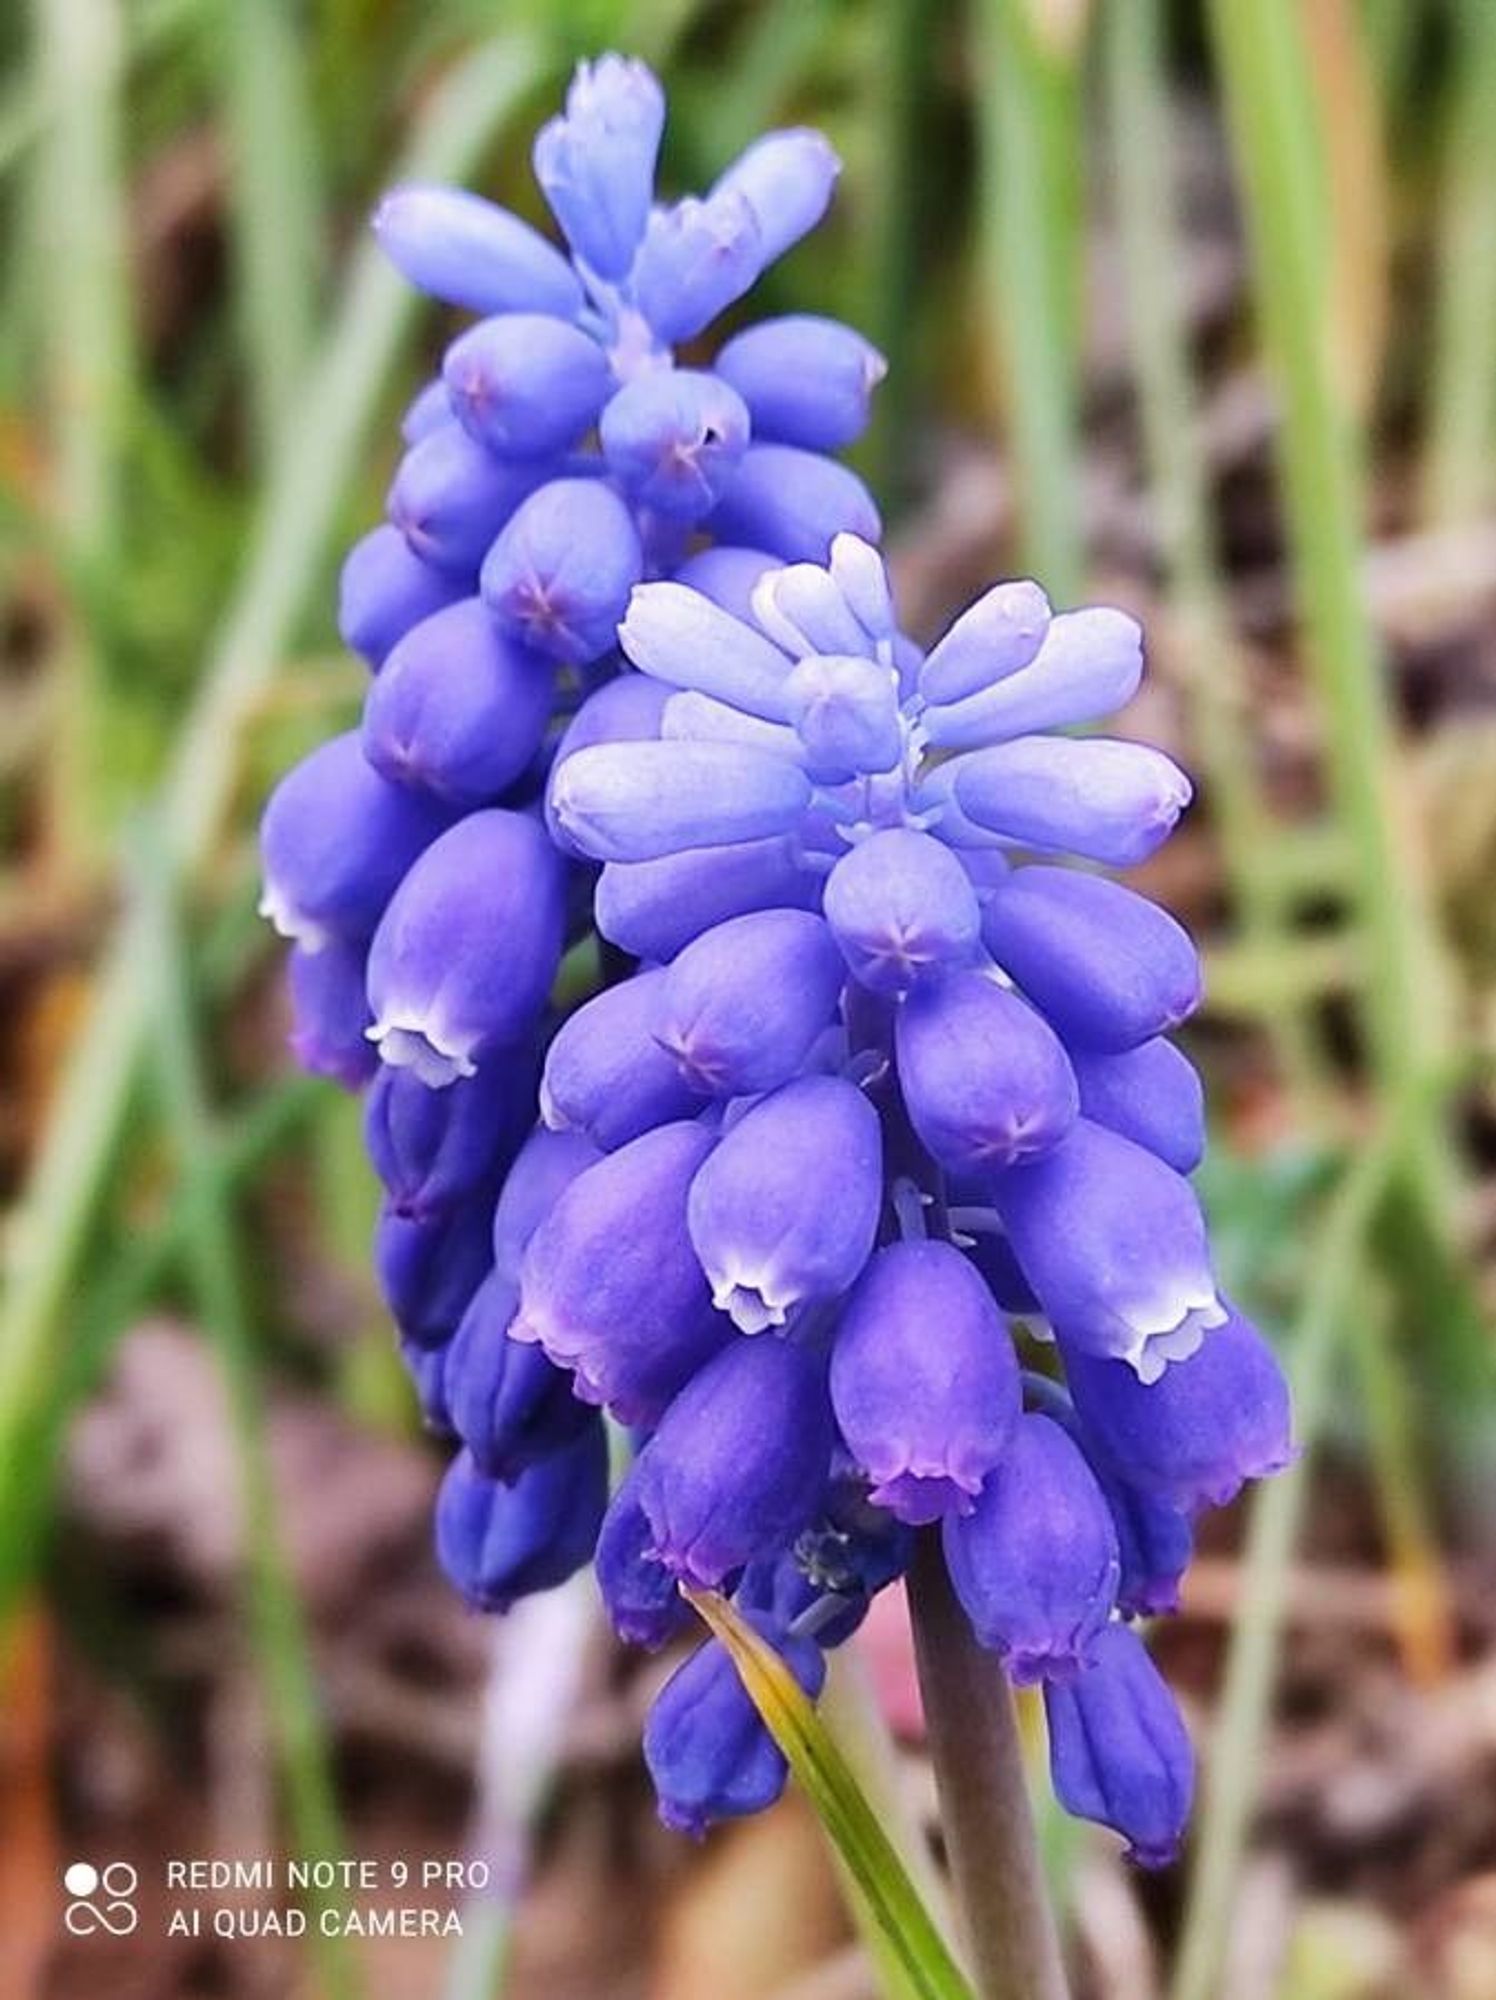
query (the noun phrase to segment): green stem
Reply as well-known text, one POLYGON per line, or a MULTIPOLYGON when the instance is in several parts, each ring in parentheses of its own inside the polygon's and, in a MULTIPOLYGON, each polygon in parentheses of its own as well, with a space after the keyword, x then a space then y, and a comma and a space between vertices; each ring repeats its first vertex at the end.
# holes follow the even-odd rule
MULTIPOLYGON (((186 876, 206 857, 238 778, 238 731, 246 712, 275 671, 311 596, 350 469, 355 465, 413 306, 413 297, 370 245, 356 259, 342 311, 306 386, 279 465, 267 488, 244 575, 184 726, 163 797, 163 842, 168 863, 186 876)), ((9 1290, 0 1311, 0 1519, 9 1519, 19 1449, 46 1404, 57 1326, 71 1291, 152 1022, 153 971, 148 926, 127 912, 98 972, 91 1009, 64 1071, 22 1209, 13 1223, 9 1290)), ((400 178, 460 178, 528 87, 536 69, 529 45, 507 36, 485 46, 457 68, 432 98, 400 178)))
MULTIPOLYGON (((184 1252, 197 1306, 217 1350, 238 1466, 248 1622, 257 1660, 266 1721, 277 1748, 282 1790, 297 1858, 337 1861, 345 1852, 310 1640, 282 1541, 267 1442, 267 1415, 255 1332, 247 1310, 244 1265, 230 1198, 215 1176, 199 1184, 184 1252)), ((162 859, 152 864, 142 899, 142 922, 152 935, 157 1030, 152 1045, 179 1156, 184 1163, 203 1157, 219 1143, 203 1068, 184 947, 173 906, 171 879, 162 859)), ((312 1935, 327 1993, 338 2000, 359 1990, 354 1963, 340 1926, 318 1921, 339 1908, 336 1895, 314 1890, 312 1935)))
POLYGON ((997 1658, 978 1646, 951 1588, 938 1538, 926 1531, 920 1539, 909 1583, 917 1662, 951 1868, 981 2000, 1066 2000, 1067 1989, 1055 1921, 1046 1892, 1012 1697, 997 1658))
POLYGON ((1047 46, 1027 0, 978 0, 975 74, 980 158, 981 211, 987 278, 1003 359, 1009 448, 1015 466, 1025 565, 1059 603, 1073 603, 1081 592, 1085 568, 1082 483, 1078 442, 1083 133, 1077 65, 1073 52, 1047 46))
POLYGON ((1230 1922, 1260 1774, 1278 1662, 1291 1566, 1307 1499, 1310 1466, 1327 1408, 1333 1367, 1349 1331, 1367 1237, 1386 1191, 1404 1136, 1398 1124, 1390 1125, 1343 1178, 1318 1234, 1314 1274, 1293 1339, 1289 1364, 1300 1456, 1295 1465, 1261 1489, 1254 1500, 1240 1577, 1240 1599, 1245 1614, 1233 1631, 1196 1834, 1195 1858, 1170 2000, 1216 2000, 1230 1922))

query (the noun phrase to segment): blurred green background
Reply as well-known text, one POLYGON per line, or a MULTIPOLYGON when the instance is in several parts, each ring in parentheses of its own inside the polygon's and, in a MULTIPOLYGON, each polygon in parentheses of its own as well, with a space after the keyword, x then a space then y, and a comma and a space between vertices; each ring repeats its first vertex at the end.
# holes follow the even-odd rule
MULTIPOLYGON (((1202 935, 1212 996, 1190 1039, 1209 1081, 1216 1139, 1205 1181, 1227 1279, 1279 1338, 1298 1388, 1303 1461, 1211 1540, 1166 1651, 1205 1756, 1204 1800, 1187 1865, 1141 1887, 1098 1845, 1051 1842, 1083 1993, 1126 2000, 1308 2000, 1496 1994, 1496 1372, 1490 1309, 1496 1216, 1496 923, 1496 7, 1488 0, 635 0, 19 0, 0 16, 0 1152, 8 1208, 0 1330, 1 1946, 6 1994, 438 1993, 636 1994, 873 1991, 795 1807, 693 1859, 659 1846, 633 1761, 639 1697, 579 1598, 524 1641, 555 1683, 542 1701, 513 1644, 457 1623, 423 1552, 430 1470, 365 1266, 374 1202, 352 1105, 288 1069, 271 942, 255 917, 254 813, 273 773, 356 713, 362 670, 338 653, 330 614, 339 553, 377 516, 402 406, 440 348, 443 327, 377 263, 363 223, 381 187, 401 176, 461 179, 541 221, 526 149, 578 56, 617 46, 654 61, 671 91, 663 185, 696 189, 765 125, 818 123, 846 162, 832 219, 755 293, 751 310, 820 309, 861 325, 892 363, 859 464, 883 499, 908 622, 930 631, 995 575, 1033 573, 1060 603, 1108 595, 1144 619, 1153 674, 1126 727, 1173 749, 1199 779, 1199 805, 1146 884, 1202 935), (294 1853, 463 1849, 471 1817, 531 1860, 533 1890, 487 1907, 459 1951, 162 1952, 60 1948, 55 1867, 104 1843, 142 1858, 282 1839, 294 1853)), ((899 1710, 898 1659, 873 1661, 885 1704, 899 1710)), ((900 1777, 922 1811, 917 1744, 900 1777)))

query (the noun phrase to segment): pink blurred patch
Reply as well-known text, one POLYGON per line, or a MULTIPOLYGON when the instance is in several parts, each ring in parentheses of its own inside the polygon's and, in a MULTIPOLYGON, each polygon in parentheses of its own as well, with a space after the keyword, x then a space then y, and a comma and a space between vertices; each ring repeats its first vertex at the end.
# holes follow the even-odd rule
POLYGON ((909 1742, 924 1741, 925 1725, 917 1678, 908 1606, 903 1585, 893 1585, 877 1595, 854 1641, 872 1680, 876 1698, 888 1724, 899 1739, 909 1742))

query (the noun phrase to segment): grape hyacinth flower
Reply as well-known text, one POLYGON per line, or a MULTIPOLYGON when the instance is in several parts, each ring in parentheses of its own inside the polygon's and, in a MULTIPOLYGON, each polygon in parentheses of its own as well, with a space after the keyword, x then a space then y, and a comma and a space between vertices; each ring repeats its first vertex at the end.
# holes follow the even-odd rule
MULTIPOLYGON (((1201 998, 1195 947, 1156 904, 1097 871, 1146 861, 1190 801, 1179 767, 1133 740, 1063 733, 1126 705, 1143 673, 1139 628, 1113 608, 1055 612, 1032 581, 997 584, 926 651, 899 629, 871 498, 832 454, 861 433, 882 361, 852 329, 799 314, 740 329, 702 366, 697 342, 825 212, 838 166, 813 132, 762 138, 701 199, 655 202, 664 97, 645 67, 612 55, 582 66, 532 159, 566 248, 470 193, 397 189, 375 222, 383 247, 412 284, 473 316, 407 414, 387 515, 343 567, 340 630, 372 670, 360 729, 318 749, 277 788, 264 819, 265 912, 291 940, 295 1048, 306 1066, 367 1092, 366 1146, 385 1191, 374 1262, 429 1424, 458 1441, 436 1508, 439 1558, 469 1602, 496 1612, 593 1562, 609 1618, 629 1644, 665 1646, 689 1617, 681 1586, 723 1591, 814 1697, 826 1660, 921 1548, 942 1552, 966 1628, 1016 1683, 1043 1683, 1056 1791, 1068 1809, 1116 1828, 1148 1866, 1170 1859, 1187 1819, 1191 1772, 1184 1724, 1129 1621, 1174 1609, 1198 1514, 1290 1459, 1287 1394, 1270 1348, 1220 1292, 1191 1175, 1204 1147, 1200 1080, 1171 1036, 1201 998), (610 1494, 606 1419, 629 1432, 633 1461, 610 1494)), ((644 1737, 665 1820, 693 1832, 777 1797, 786 1768, 715 1642, 663 1686, 644 1737)))

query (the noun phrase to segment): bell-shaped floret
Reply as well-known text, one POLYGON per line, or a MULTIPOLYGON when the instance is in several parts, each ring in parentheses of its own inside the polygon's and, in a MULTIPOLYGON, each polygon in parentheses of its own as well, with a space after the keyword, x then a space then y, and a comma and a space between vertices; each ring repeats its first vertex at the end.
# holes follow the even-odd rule
POLYGON ((474 1073, 481 1059, 523 1038, 532 1028, 557 970, 562 942, 564 889, 563 864, 533 818, 493 809, 469 815, 431 845, 403 880, 378 927, 369 956, 369 999, 375 1018, 370 1034, 385 1062, 413 1072, 433 1088, 474 1073))
POLYGON ((565 113, 541 127, 532 151, 535 174, 550 207, 576 255, 598 276, 614 282, 625 276, 644 233, 652 200, 655 168, 665 120, 665 97, 659 83, 644 63, 608 53, 594 61, 579 64, 567 95, 565 113))
POLYGON ((1062 1426, 1049 1416, 1028 1412, 1019 1419, 1002 1460, 968 1515, 948 1515, 943 1526, 944 1550, 953 1585, 980 1644, 998 1651, 1010 1678, 1019 1685, 1072 1673, 1086 1665, 1114 1607, 1120 1570, 1117 1534, 1105 1497, 1082 1452, 1062 1426))
MULTIPOLYGON (((718 1641, 710 1640, 678 1668, 656 1697, 644 1726, 644 1758, 656 1790, 660 1819, 670 1829, 700 1838, 713 1822, 754 1814, 775 1803, 784 1789, 789 1767, 743 1687, 736 1668, 718 1641)), ((780 1653, 806 1694, 816 1698, 825 1679, 825 1662, 819 1647, 811 1640, 789 1636, 761 1614, 748 1613, 749 1621, 780 1653)))
POLYGON ((382 199, 372 225, 385 254, 409 282, 443 302, 478 313, 537 311, 572 317, 583 308, 581 284, 561 254, 528 225, 501 208, 469 192, 446 186, 410 185, 395 188, 382 199))
POLYGON ((961 614, 924 660, 918 675, 919 692, 929 704, 952 704, 1001 682, 1027 667, 1037 656, 1051 624, 1050 603, 1035 582, 1015 579, 993 587, 961 614))
POLYGON ((718 923, 754 910, 784 907, 813 908, 818 898, 818 878, 804 868, 794 838, 773 837, 724 847, 700 847, 637 863, 610 863, 603 868, 595 893, 595 918, 599 932, 617 947, 643 959, 669 961, 691 940, 718 923))
POLYGON ((895 669, 862 656, 815 654, 799 661, 784 684, 790 718, 805 749, 808 770, 819 783, 840 783, 859 775, 887 773, 898 768, 905 748, 895 669))
POLYGON ((482 596, 503 632, 529 649, 569 664, 583 665, 599 657, 611 647, 631 591, 642 575, 643 556, 633 516, 618 495, 597 479, 552 479, 518 506, 484 559, 481 577, 482 596))
POLYGON ((885 828, 856 843, 836 864, 824 885, 825 916, 856 980, 875 992, 895 998, 942 969, 963 964, 974 956, 980 939, 981 913, 971 881, 955 855, 937 840, 908 828, 885 828))
POLYGON ((343 564, 339 584, 338 630, 345 644, 377 672, 393 647, 413 627, 466 594, 463 580, 421 561, 398 528, 384 522, 356 543, 343 564))
POLYGON ((1133 618, 1105 606, 1058 615, 1051 623, 1033 660, 948 706, 931 707, 922 718, 927 740, 940 748, 958 750, 993 744, 1113 714, 1132 699, 1142 678, 1142 633, 1133 618))
POLYGON ((881 539, 882 523, 875 502, 858 476, 838 461, 788 445, 755 443, 745 453, 726 496, 709 523, 716 538, 762 548, 788 562, 826 562, 835 537, 845 532, 871 544, 881 539))
POLYGON ((727 920, 688 944, 663 974, 654 1037, 692 1088, 716 1098, 749 1095, 774 1089, 800 1073, 817 1039, 834 1018, 845 975, 842 959, 823 919, 799 910, 766 910, 727 920))
POLYGON ((769 259, 755 211, 744 194, 725 190, 702 199, 690 197, 652 213, 633 266, 630 285, 634 301, 657 339, 668 346, 691 339, 750 288, 769 259))
POLYGON ((639 1501, 652 1527, 654 1555, 677 1577, 704 1588, 716 1588, 753 1558, 784 1546, 812 1517, 826 1486, 835 1436, 822 1359, 789 1340, 733 1338, 682 1388, 638 1458, 636 1471, 639 1501))
POLYGON ((518 1304, 518 1286, 505 1275, 494 1270, 475 1293, 445 1353, 444 1396, 450 1425, 485 1476, 511 1482, 529 1467, 569 1443, 595 1424, 595 1414, 573 1394, 570 1377, 552 1364, 540 1348, 511 1339, 507 1331, 518 1304))
POLYGON ((686 583, 668 580, 644 584, 634 591, 619 631, 619 643, 626 656, 646 674, 677 688, 693 690, 768 721, 787 722, 790 713, 785 686, 792 665, 784 653, 756 630, 686 583))
POLYGON ((755 587, 765 573, 777 567, 777 559, 763 551, 719 544, 702 549, 687 558, 675 572, 675 581, 699 594, 744 623, 752 621, 752 598, 755 587))
POLYGON ((1188 778, 1166 755, 1148 746, 1110 739, 1024 736, 964 755, 944 769, 960 812, 976 825, 1010 842, 1037 850, 1074 854, 1115 867, 1130 867, 1147 859, 1167 838, 1193 794, 1188 778))
POLYGON ((494 1269, 518 1282, 522 1255, 531 1236, 572 1181, 601 1158, 600 1150, 577 1131, 554 1131, 537 1127, 527 1139, 505 1179, 493 1215, 492 1249, 494 1269))
POLYGON ((1233 1308, 1188 1358, 1171 1363, 1158 1379, 1146 1385, 1130 1369, 1063 1342, 1070 1389, 1092 1445, 1117 1476, 1186 1510, 1227 1504, 1246 1481, 1269 1476, 1293 1462, 1288 1386, 1273 1352, 1256 1328, 1233 1308))
POLYGON ((984 938, 990 952, 1072 1047, 1105 1052, 1125 1051, 1166 1032, 1193 1012, 1202 995, 1198 954, 1184 929, 1162 909, 1119 883, 1050 865, 1016 869, 989 897, 983 916, 984 938))
POLYGON ((872 393, 888 371, 884 357, 855 330, 835 320, 809 315, 793 315, 761 322, 730 339, 717 355, 713 368, 740 394, 750 413, 755 437, 818 451, 837 451, 854 442, 868 426, 872 393))
POLYGON ((553 701, 552 663, 526 651, 499 632, 481 599, 472 596, 435 614, 414 628, 395 646, 366 698, 362 730, 364 753, 381 775, 463 809, 491 803, 525 771, 543 740, 553 701))
POLYGON ((872 659, 875 638, 860 623, 840 585, 827 567, 812 563, 796 563, 768 570, 759 580, 753 592, 751 615, 753 622, 792 658, 800 661, 813 654, 842 655, 872 659))
POLYGON ((896 1243, 876 1252, 842 1310, 832 1354, 830 1381, 836 1421, 852 1455, 873 1483, 870 1498, 908 1523, 920 1525, 954 1512, 969 1512, 984 1482, 1000 1463, 1019 1419, 1021 1400, 1018 1362, 1002 1316, 979 1272, 958 1249, 937 1240, 896 1243))
POLYGON ((511 313, 484 319, 461 334, 448 349, 443 362, 443 378, 452 410, 470 437, 501 457, 533 459, 566 450, 594 423, 612 389, 612 375, 605 353, 593 338, 576 326, 545 314, 511 313))
POLYGON ((577 1393, 628 1424, 655 1424, 679 1390, 732 1331, 714 1309, 686 1228, 687 1189, 714 1142, 714 1134, 695 1123, 679 1122, 657 1128, 605 1157, 567 1187, 531 1237, 521 1263, 521 1310, 511 1329, 514 1337, 540 1343, 556 1365, 576 1371, 577 1393))
POLYGON ((443 1480, 436 1506, 436 1540, 439 1562, 451 1582, 475 1609, 503 1614, 524 1597, 560 1585, 590 1559, 607 1500, 608 1450, 602 1424, 596 1417, 575 1441, 527 1468, 513 1483, 505 1484, 484 1476, 467 1451, 458 1455, 443 1480))
POLYGON ((322 743, 280 780, 266 806, 259 832, 265 883, 260 909, 280 933, 314 953, 334 937, 358 944, 373 934, 392 894, 410 867, 451 821, 448 809, 388 781, 368 764, 355 731, 322 743))
POLYGON ((1193 1799, 1194 1761, 1189 1736, 1175 1700, 1138 1635, 1126 1625, 1113 1624, 1098 1638, 1095 1665, 1070 1681, 1047 1685, 1044 1693, 1052 1780, 1057 1797, 1068 1812, 1114 1829, 1128 1842, 1128 1857, 1147 1867, 1165 1867, 1177 1856, 1193 1799))
POLYGON ((594 1569, 612 1627, 625 1643, 657 1650, 681 1629, 691 1615, 675 1577, 656 1555, 654 1532, 639 1500, 637 1462, 625 1477, 609 1505, 598 1540, 594 1569))
POLYGON ((532 494, 549 469, 545 461, 501 460, 472 438, 454 419, 428 433, 407 451, 398 467, 386 500, 390 521, 401 531, 413 553, 430 566, 462 580, 467 595, 491 544, 519 505, 532 494))
POLYGON ((1060 1142, 1075 1121, 1078 1099, 1075 1078, 1061 1043, 1039 1013, 988 974, 974 970, 956 970, 913 991, 902 1004, 896 1022, 896 1046, 900 1084, 912 1124, 931 1155, 950 1172, 977 1173, 1008 1168, 1038 1159, 1060 1142))
POLYGON ((1227 1316, 1214 1283, 1203 1215, 1188 1183, 1145 1149, 1081 1117, 1062 1142, 1043 1158, 995 1178, 992 1194, 1021 1266, 1055 1329, 1076 1354, 1124 1362, 1143 1385, 1156 1384, 1169 1364, 1188 1358, 1227 1316))
POLYGON ((503 1169, 518 1150, 533 1115, 533 1063, 512 1057, 496 1060, 441 1090, 428 1089, 412 1072, 383 1066, 368 1095, 364 1123, 365 1146, 394 1212, 409 1216, 432 1215, 449 1209, 503 1169))
POLYGON ((360 1089, 379 1068, 378 1057, 366 1036, 371 1020, 366 997, 366 951, 359 945, 331 938, 316 951, 294 946, 289 957, 289 986, 292 1014, 290 1045, 301 1067, 352 1090, 360 1089))
POLYGON ((491 1266, 488 1199, 477 1197, 451 1210, 421 1217, 404 1216, 385 1204, 374 1237, 374 1266, 381 1292, 404 1340, 425 1349, 440 1347, 452 1337, 491 1266))
POLYGON ((802 771, 772 754, 731 743, 670 741, 592 745, 573 754, 554 773, 550 793, 551 810, 560 829, 582 852, 606 861, 646 861, 695 847, 729 846, 787 832, 796 826, 810 803, 811 787, 802 771))
POLYGON ((603 411, 598 435, 609 470, 634 502, 674 520, 695 524, 709 514, 723 496, 749 443, 749 413, 735 390, 714 374, 682 369, 644 373, 618 391, 603 411))
POLYGON ((837 1297, 855 1281, 873 1248, 882 1197, 881 1133, 877 1114, 859 1089, 839 1077, 814 1076, 797 1079, 757 1103, 732 1125, 693 1181, 689 1201, 690 1236, 717 1303, 745 1333, 783 1325, 796 1306, 837 1297))
MULTIPOLYGON (((596 743, 649 740, 658 737, 664 708, 670 697, 670 689, 648 675, 624 673, 605 681, 583 700, 568 723, 552 759, 553 774, 575 752, 596 743)), ((553 842, 567 852, 577 852, 556 821, 548 788, 544 808, 547 830, 553 842)))
POLYGON ((824 135, 809 128, 793 128, 769 133, 752 143, 722 175, 711 193, 714 199, 729 191, 745 196, 759 225, 765 266, 780 257, 821 221, 831 201, 842 163, 824 135))
POLYGON ((1200 1077, 1184 1053, 1167 1040, 1156 1037, 1127 1051, 1108 1053, 1073 1050, 1071 1058, 1079 1087, 1081 1114, 1144 1147, 1181 1174, 1191 1174, 1204 1156, 1206 1141, 1204 1098, 1200 1077))
POLYGON ((579 1130, 604 1151, 611 1151, 660 1124, 691 1115, 700 1108, 700 1098, 657 1038, 662 1014, 665 973, 651 969, 592 996, 565 1021, 547 1051, 540 1098, 543 1117, 552 1128, 579 1130))

